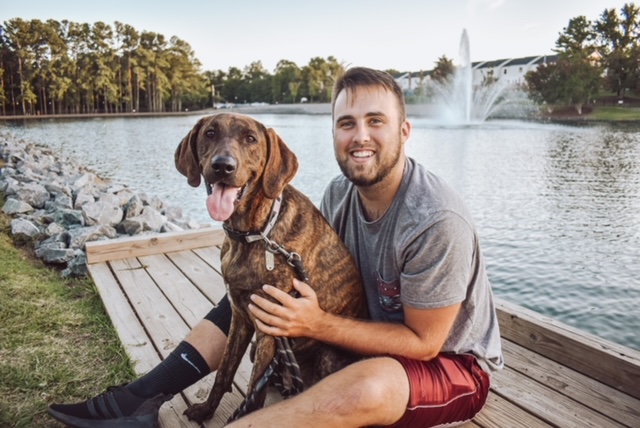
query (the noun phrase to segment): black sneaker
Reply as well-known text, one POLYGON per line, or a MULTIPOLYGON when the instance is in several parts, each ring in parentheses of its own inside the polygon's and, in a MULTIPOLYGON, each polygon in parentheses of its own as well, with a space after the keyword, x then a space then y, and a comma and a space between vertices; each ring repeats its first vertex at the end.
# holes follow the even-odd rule
POLYGON ((149 399, 137 396, 128 390, 125 385, 111 387, 104 393, 81 403, 73 404, 52 404, 48 410, 52 417, 70 427, 77 428, 105 428, 109 427, 128 428, 159 428, 158 417, 159 409, 163 403, 171 399, 174 395, 165 395, 161 394, 149 399))

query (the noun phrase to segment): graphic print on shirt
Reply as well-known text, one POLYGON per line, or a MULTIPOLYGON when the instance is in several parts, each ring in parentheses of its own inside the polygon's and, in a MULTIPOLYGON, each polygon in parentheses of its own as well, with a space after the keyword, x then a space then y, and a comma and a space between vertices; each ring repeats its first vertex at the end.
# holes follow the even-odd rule
POLYGON ((399 313, 402 309, 402 305, 400 295, 400 281, 397 279, 390 281, 386 281, 381 277, 380 273, 376 271, 376 276, 379 300, 380 305, 383 310, 388 313, 399 313))

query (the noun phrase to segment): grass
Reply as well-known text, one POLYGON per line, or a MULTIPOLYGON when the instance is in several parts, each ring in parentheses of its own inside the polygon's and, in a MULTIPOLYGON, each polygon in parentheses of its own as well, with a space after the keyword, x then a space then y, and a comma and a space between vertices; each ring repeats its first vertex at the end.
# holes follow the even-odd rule
POLYGON ((609 121, 640 121, 640 108, 632 107, 596 107, 589 118, 591 119, 609 121))
MULTIPOLYGON (((101 302, 93 283, 88 279, 63 280, 58 271, 44 265, 33 256, 28 248, 16 248, 9 234, 11 219, 0 211, 0 303, 0 427, 60 427, 45 412, 51 402, 76 402, 102 391, 109 385, 119 384, 134 377, 134 373, 101 302)), ((4 195, 0 194, 0 207, 4 205, 4 195)))

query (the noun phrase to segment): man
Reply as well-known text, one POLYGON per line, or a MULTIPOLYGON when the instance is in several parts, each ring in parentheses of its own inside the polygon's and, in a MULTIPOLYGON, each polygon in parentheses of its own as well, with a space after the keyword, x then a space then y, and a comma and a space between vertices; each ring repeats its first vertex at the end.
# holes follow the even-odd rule
MULTIPOLYGON (((254 295, 250 309, 257 318, 257 327, 268 334, 293 337, 306 336, 370 356, 324 379, 300 395, 248 415, 230 426, 276 427, 285 421, 288 426, 323 427, 332 426, 351 427, 372 426, 423 427, 459 423, 472 419, 486 402, 489 386, 489 373, 502 367, 503 363, 497 319, 477 235, 470 216, 459 197, 441 180, 405 155, 404 146, 410 135, 411 126, 406 117, 402 91, 388 73, 364 68, 351 68, 336 82, 332 110, 335 155, 343 174, 331 182, 322 201, 321 210, 351 251, 362 274, 372 321, 347 319, 323 312, 318 305, 314 291, 304 283, 293 280, 301 297, 296 299, 268 285, 264 290, 281 305, 254 295)), ((51 407, 62 422, 69 413, 114 402, 119 406, 128 397, 140 394, 137 421, 143 421, 140 408, 153 407, 166 398, 161 394, 176 393, 165 385, 172 374, 161 370, 162 363, 149 374, 128 386, 77 405, 51 407)), ((197 326, 182 344, 194 366, 215 370, 226 339, 224 315, 211 315, 197 326)))

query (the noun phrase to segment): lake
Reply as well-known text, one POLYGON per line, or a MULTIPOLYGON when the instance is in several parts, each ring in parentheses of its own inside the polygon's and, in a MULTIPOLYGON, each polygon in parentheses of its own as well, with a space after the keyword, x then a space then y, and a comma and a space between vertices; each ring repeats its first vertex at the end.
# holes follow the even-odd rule
MULTIPOLYGON (((493 121, 473 126, 446 127, 422 117, 410 117, 414 129, 406 147, 407 153, 444 178, 463 196, 475 218, 488 267, 489 275, 496 295, 612 341, 640 350, 640 152, 640 125, 612 125, 567 126, 516 121, 493 121)), ((65 119, 11 122, 2 126, 16 136, 53 148, 63 157, 72 158, 94 170, 97 174, 161 198, 171 205, 182 206, 188 216, 202 223, 212 223, 205 211, 205 188, 192 189, 174 168, 174 149, 200 116, 194 115, 171 117, 65 119)), ((300 159, 300 168, 293 184, 318 204, 328 180, 340 173, 333 156, 330 115, 254 114, 256 118, 276 130, 300 159)))

